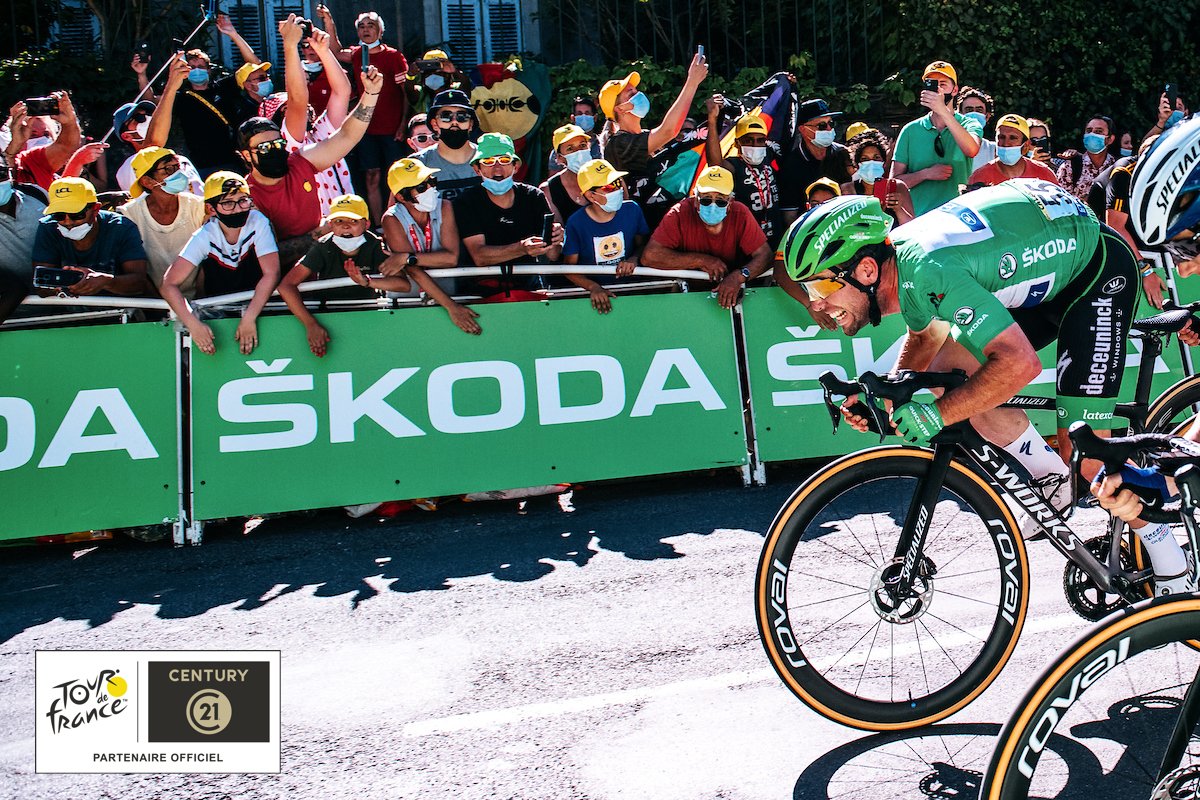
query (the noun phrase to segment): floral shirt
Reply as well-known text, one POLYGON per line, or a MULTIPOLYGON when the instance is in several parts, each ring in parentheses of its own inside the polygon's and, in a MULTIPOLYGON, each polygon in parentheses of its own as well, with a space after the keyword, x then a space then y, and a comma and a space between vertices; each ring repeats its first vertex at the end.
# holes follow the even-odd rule
POLYGON ((1080 175, 1073 175, 1073 159, 1068 158, 1059 167, 1056 174, 1057 182, 1078 198, 1086 202, 1092 185, 1098 175, 1113 165, 1116 160, 1113 155, 1106 153, 1106 157, 1100 165, 1096 166, 1087 153, 1082 153, 1080 175), (1071 181, 1072 176, 1075 180, 1071 181))

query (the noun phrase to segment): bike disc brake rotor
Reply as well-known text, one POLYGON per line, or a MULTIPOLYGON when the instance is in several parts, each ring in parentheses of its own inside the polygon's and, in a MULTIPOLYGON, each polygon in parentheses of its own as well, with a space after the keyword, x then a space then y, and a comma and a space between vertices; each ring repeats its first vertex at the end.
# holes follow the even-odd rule
MULTIPOLYGON (((1073 562, 1068 561, 1064 569, 1063 586, 1068 604, 1077 615, 1089 621, 1099 621, 1112 612, 1129 604, 1121 595, 1107 592, 1100 587, 1073 562)), ((1085 541, 1086 548, 1101 562, 1107 562, 1109 548, 1109 536, 1099 536, 1085 541)), ((1122 570, 1131 571, 1136 570, 1131 554, 1126 546, 1122 542, 1120 554, 1120 562, 1122 570)))
POLYGON ((872 578, 869 590, 869 602, 881 619, 894 624, 908 624, 914 622, 927 612, 930 607, 933 595, 933 582, 931 578, 936 572, 936 567, 928 557, 923 557, 918 564, 909 592, 902 596, 897 594, 896 588, 903 565, 902 560, 896 559, 882 567, 872 578))
POLYGON ((1188 765, 1174 770, 1166 775, 1156 786, 1149 800, 1200 800, 1200 765, 1188 765))

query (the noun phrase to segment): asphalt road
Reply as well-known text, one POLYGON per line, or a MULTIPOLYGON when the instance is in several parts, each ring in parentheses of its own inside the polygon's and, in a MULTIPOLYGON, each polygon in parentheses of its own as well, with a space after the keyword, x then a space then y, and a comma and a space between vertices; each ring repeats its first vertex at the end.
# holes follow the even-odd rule
POLYGON ((383 522, 334 514, 270 519, 247 535, 234 525, 210 528, 204 547, 180 549, 119 539, 96 547, 50 546, 0 549, 0 797, 27 800, 81 798, 455 798, 608 799, 972 797, 996 734, 1034 673, 1087 625, 1067 608, 1061 592, 1062 558, 1045 543, 1029 545, 1033 571, 1030 611, 1021 642, 1001 678, 976 702, 941 725, 909 734, 868 734, 831 723, 797 702, 770 669, 756 633, 752 599, 754 571, 768 523, 801 475, 777 469, 768 487, 745 489, 731 472, 642 482, 578 487, 567 497, 445 506, 435 513, 413 511, 383 522), (279 775, 38 775, 34 773, 33 654, 38 649, 214 649, 281 649, 283 768, 279 775))

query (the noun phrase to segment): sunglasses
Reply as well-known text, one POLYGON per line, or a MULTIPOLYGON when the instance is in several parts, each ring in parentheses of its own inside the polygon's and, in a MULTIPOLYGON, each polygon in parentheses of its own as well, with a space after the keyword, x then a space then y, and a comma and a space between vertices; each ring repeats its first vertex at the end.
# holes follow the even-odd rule
POLYGON ((832 122, 822 122, 816 123, 806 124, 806 127, 821 131, 832 130, 834 127, 832 122))
POLYGON ((716 205, 721 208, 724 208, 728 206, 730 202, 730 198, 726 197, 713 197, 703 196, 698 198, 698 203, 703 206, 716 205))
POLYGON ((420 143, 426 143, 434 140, 434 137, 430 134, 419 134, 412 137, 415 142, 420 143))
POLYGON ((934 146, 935 153, 939 157, 944 157, 946 153, 946 149, 941 137, 943 131, 939 131, 935 139, 934 146))
POLYGON ((620 179, 603 186, 597 187, 593 190, 607 194, 616 191, 621 191, 623 187, 623 183, 620 179))
POLYGON ((177 161, 173 162, 170 162, 154 168, 153 172, 160 172, 165 175, 171 175, 177 172, 181 169, 181 164, 177 161))
POLYGON ((414 195, 418 195, 426 191, 431 188, 436 188, 437 184, 436 178, 429 178, 424 181, 412 187, 411 190, 414 195))
POLYGON ((253 147, 253 151, 260 155, 265 155, 275 150, 285 149, 286 145, 286 141, 282 138, 270 141, 261 143, 253 147))
POLYGON ((49 215, 55 222, 62 222, 68 219, 72 221, 80 221, 86 218, 89 212, 90 208, 85 208, 82 210, 74 213, 60 212, 53 213, 49 215))
POLYGON ((244 197, 236 200, 221 200, 216 203, 216 207, 222 211, 231 212, 251 209, 252 200, 248 197, 244 197))
POLYGON ((498 164, 507 166, 518 160, 514 156, 502 155, 503 156, 487 157, 481 159, 476 163, 483 167, 490 167, 498 164))
POLYGON ((438 114, 437 120, 443 123, 457 122, 458 123, 468 123, 473 119, 473 115, 469 112, 463 111, 457 112, 443 112, 438 114))
POLYGON ((845 281, 836 277, 828 277, 824 278, 816 278, 800 282, 803 287, 811 299, 815 301, 825 299, 846 285, 845 281))

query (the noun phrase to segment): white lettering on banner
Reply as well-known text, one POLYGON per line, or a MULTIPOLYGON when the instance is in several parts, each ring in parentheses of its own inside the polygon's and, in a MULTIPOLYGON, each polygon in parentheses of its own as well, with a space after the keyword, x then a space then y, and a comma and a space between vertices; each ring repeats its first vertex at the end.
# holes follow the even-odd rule
POLYGON ((154 459, 159 456, 119 388, 81 390, 76 396, 42 458, 38 466, 42 468, 65 466, 74 454, 124 450, 132 460, 154 459), (97 411, 101 411, 114 431, 110 434, 85 435, 86 430, 97 411))
POLYGON ((723 410, 726 406, 691 352, 686 347, 656 351, 631 412, 630 417, 643 417, 652 415, 658 406, 672 404, 699 403, 706 411, 723 410), (687 385, 683 388, 666 390, 665 386, 673 368, 677 369, 687 385))
POLYGON ((481 361, 444 365, 432 370, 428 381, 428 407, 430 421, 434 428, 444 433, 473 433, 504 430, 514 427, 523 420, 525 409, 525 387, 520 369, 514 363, 502 361, 481 361), (492 414, 461 416, 455 411, 453 401, 454 386, 459 380, 490 378, 499 384, 500 409, 492 414))
MULTIPOLYGON (((791 382, 806 381, 816 381, 825 371, 830 371, 843 380, 849 379, 842 365, 832 364, 801 365, 789 363, 793 356, 840 354, 842 348, 840 340, 818 340, 809 342, 787 341, 776 344, 769 348, 766 355, 767 369, 774 380, 791 382)), ((823 390, 817 389, 778 391, 772 392, 772 402, 775 407, 807 405, 823 402, 823 390)))
POLYGON ((0 471, 12 470, 23 466, 32 459, 35 447, 35 414, 33 406, 24 399, 12 397, 0 397, 0 417, 4 418, 7 432, 7 441, 3 450, 0 450, 0 471))
POLYGON ((239 379, 224 384, 218 392, 218 413, 224 421, 235 423, 289 423, 287 430, 260 433, 223 435, 219 437, 219 452, 245 452, 302 447, 315 441, 317 434, 317 414, 312 406, 302 403, 245 404, 245 399, 253 395, 313 390, 313 375, 280 376, 239 379))
POLYGON ((624 375, 620 362, 615 357, 604 355, 587 355, 536 359, 535 364, 539 419, 542 425, 575 423, 604 420, 617 416, 624 410, 626 399, 624 375), (565 407, 562 402, 560 378, 565 373, 586 373, 598 374, 601 383, 599 400, 592 403, 565 407))
POLYGON ((352 372, 332 373, 328 376, 330 435, 331 443, 355 442, 355 427, 358 420, 367 416, 395 438, 426 435, 421 429, 387 402, 387 398, 393 391, 418 372, 420 368, 409 367, 392 369, 358 396, 354 395, 352 372))

